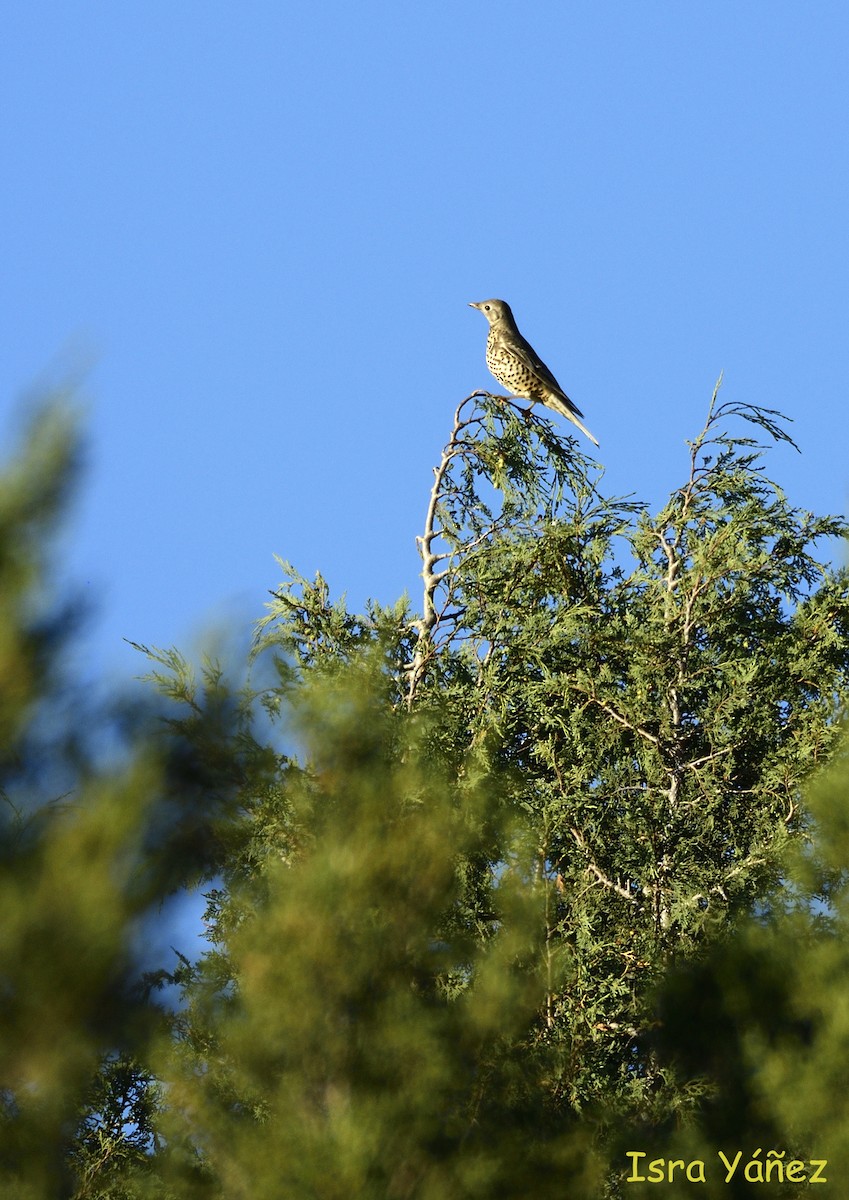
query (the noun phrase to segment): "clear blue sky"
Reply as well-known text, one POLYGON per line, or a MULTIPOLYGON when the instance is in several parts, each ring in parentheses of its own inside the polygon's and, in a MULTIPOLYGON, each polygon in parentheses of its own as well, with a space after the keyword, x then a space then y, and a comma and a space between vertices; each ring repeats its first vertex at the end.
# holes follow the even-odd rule
POLYGON ((6 11, 0 43, 0 303, 5 337, 0 376, 5 446, 22 393, 69 362, 87 357, 89 468, 67 537, 68 570, 98 611, 89 636, 92 662, 111 672, 135 674, 142 664, 121 638, 190 648, 194 634, 223 614, 248 629, 278 580, 275 552, 310 576, 317 568, 358 607, 367 595, 392 602, 406 587, 418 601, 416 545, 432 471, 457 401, 477 387, 495 387, 484 366, 485 321, 466 302, 501 295, 598 435, 611 493, 635 492, 655 501, 683 480, 684 439, 698 431, 718 372, 725 370, 724 397, 778 407, 791 416, 803 456, 779 448, 771 468, 797 504, 823 512, 849 507, 849 70, 849 6, 842 2, 510 2, 281 4, 265 0, 148 0, 143 4, 26 1, 6 11))

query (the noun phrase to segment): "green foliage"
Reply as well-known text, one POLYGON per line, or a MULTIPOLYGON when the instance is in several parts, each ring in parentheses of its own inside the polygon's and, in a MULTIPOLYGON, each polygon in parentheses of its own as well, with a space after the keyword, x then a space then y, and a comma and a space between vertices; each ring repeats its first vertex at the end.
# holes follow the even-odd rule
MULTIPOLYGON (((0 1181, 4 1195, 91 1197, 461 1197, 638 1195, 653 1184, 626 1183, 628 1149, 691 1160, 738 1148, 758 1170, 757 1148, 817 1157, 845 1153, 845 1112, 828 1095, 845 1073, 846 888, 849 866, 839 749, 849 667, 847 575, 826 565, 817 546, 846 532, 842 522, 797 510, 765 472, 759 436, 788 441, 779 413, 713 399, 678 486, 655 515, 633 498, 606 498, 599 469, 545 419, 502 399, 477 395, 460 404, 425 507, 421 612, 402 602, 351 614, 320 575, 310 583, 288 566, 257 633, 250 683, 234 688, 217 662, 194 667, 177 651, 146 650, 159 700, 151 712, 89 713, 82 704, 60 706, 64 615, 50 605, 48 535, 66 492, 75 451, 61 416, 43 416, 0 488, 2 786, 8 821, 0 869, 0 1181), (135 947, 161 901, 194 885, 206 890, 206 952, 141 978, 135 947), (177 1008, 156 1001, 163 983, 180 989, 177 1008), (101 761, 91 730, 109 734, 110 755, 101 761)), ((727 1185, 715 1169, 703 1192, 732 1195, 753 1183, 742 1171, 727 1185)))
POLYGON ((72 435, 72 418, 66 407, 57 405, 36 413, 24 434, 24 450, 16 456, 0 478, 0 625, 0 792, 14 810, 15 798, 11 796, 25 764, 32 762, 31 741, 35 734, 32 718, 35 706, 59 686, 54 651, 73 615, 69 608, 55 605, 50 595, 50 553, 55 515, 66 500, 76 472, 79 453, 76 439, 72 435))
POLYGON ((156 1155, 163 1150, 162 1141, 157 1132, 157 1117, 161 1108, 161 1090, 153 1076, 125 1054, 106 1056, 83 1098, 83 1115, 69 1150, 69 1163, 74 1179, 74 1200, 140 1200, 152 1179, 156 1155))
MULTIPOLYGON (((827 1162, 819 1172, 823 1197, 845 1195, 845 1165, 849 1158, 849 1113, 845 1083, 849 1073, 849 1010, 845 1001, 849 971, 849 828, 846 820, 847 760, 844 752, 808 791, 810 842, 798 845, 788 862, 788 887, 783 910, 753 915, 738 925, 733 936, 719 937, 701 960, 674 968, 662 981, 656 1003, 660 1020, 654 1041, 665 1070, 677 1078, 704 1077, 711 1085, 692 1122, 684 1128, 626 1129, 621 1136, 620 1157, 624 1162, 625 1147, 637 1146, 651 1157, 699 1159, 710 1165, 705 1196, 747 1196, 771 1159, 771 1195, 799 1195, 801 1189, 779 1172, 795 1159, 797 1182, 817 1172, 815 1162, 827 1162), (730 1158, 740 1149, 743 1157, 734 1178, 728 1183, 718 1160, 718 1147, 730 1158)), ((669 1187, 670 1196, 691 1195, 687 1184, 669 1187)), ((644 1189, 628 1184, 627 1194, 652 1195, 650 1183, 644 1189)))
POLYGON ((119 1038, 133 1008, 114 1001, 129 981, 126 945, 130 922, 139 905, 127 895, 134 868, 134 845, 155 779, 155 769, 138 760, 107 780, 87 777, 79 731, 58 728, 57 698, 64 686, 59 661, 67 609, 50 608, 49 546, 56 515, 67 493, 78 451, 67 410, 57 407, 36 414, 26 434, 23 447, 0 483, 0 603, 3 613, 0 641, 0 707, 3 847, 0 880, 0 993, 2 997, 2 1039, 0 1043, 0 1118, 4 1148, 0 1160, 0 1187, 5 1196, 49 1195, 66 1173, 64 1157, 79 1109, 79 1095, 97 1068, 103 1039, 119 1038), (51 803, 50 786, 63 786, 63 803, 51 803), (87 796, 70 787, 73 779, 82 784, 87 796))
POLYGON ((279 854, 262 864, 262 899, 251 879, 231 897, 242 919, 225 937, 229 980, 221 977, 222 958, 216 956, 187 979, 188 1006, 178 1019, 180 1075, 174 1077, 169 1046, 161 1072, 170 1080, 166 1139, 187 1149, 172 1167, 179 1182, 210 1176, 215 1196, 524 1196, 530 1170, 538 1180, 540 1195, 561 1195, 564 1182, 582 1196, 591 1177, 586 1136, 546 1116, 544 1096, 531 1093, 516 1058, 535 1023, 543 988, 534 961, 541 895, 518 888, 511 871, 489 880, 489 936, 475 939, 462 913, 464 898, 458 862, 479 852, 481 833, 490 823, 493 788, 453 782, 420 752, 428 732, 386 708, 381 675, 363 659, 354 672, 312 683, 300 692, 296 711, 310 772, 289 778, 287 836, 278 837, 279 854), (533 1120, 534 1138, 521 1136, 533 1120))
POLYGON ((0 639, 0 831, 0 1195, 12 1197, 132 1195, 131 1174, 150 1165, 153 1095, 143 1061, 163 1017, 151 1004, 139 973, 138 953, 144 932, 164 900, 198 877, 209 879, 223 852, 217 833, 231 825, 246 757, 223 695, 197 714, 191 730, 164 726, 151 714, 118 701, 110 710, 93 707, 83 690, 65 676, 65 649, 75 610, 55 598, 49 550, 79 452, 72 417, 58 404, 36 414, 0 487, 0 589, 4 625, 0 639))
MULTIPOLYGON (((833 755, 847 691, 847 574, 831 570, 816 554, 817 543, 845 534, 844 522, 796 510, 762 468, 763 446, 730 426, 741 421, 775 439, 789 441, 777 413, 740 404, 718 405, 715 393, 704 428, 690 446, 687 475, 660 512, 600 495, 592 464, 555 436, 549 423, 483 396, 461 406, 434 485, 422 544, 426 615, 398 633, 388 663, 387 697, 407 696, 417 710, 438 712, 429 752, 460 776, 473 750, 501 781, 502 804, 521 821, 535 879, 549 881, 540 939, 540 967, 551 976, 535 1041, 547 1050, 538 1082, 561 1112, 594 1111, 604 1128, 616 1111, 662 1128, 696 1110, 711 1082, 697 1073, 683 1079, 659 1062, 654 1044, 654 986, 674 962, 697 961, 751 912, 788 904, 785 854, 810 828, 802 792, 811 772, 833 755)), ((276 631, 294 678, 305 678, 313 664, 291 654, 292 638, 315 643, 321 610, 291 578, 272 606, 262 645, 273 646, 276 631)), ((378 638, 374 621, 344 616, 337 605, 336 624, 357 628, 361 643, 378 638)), ((509 857, 496 838, 486 857, 491 864, 509 857)), ((487 904, 475 891, 472 863, 468 907, 487 904)))

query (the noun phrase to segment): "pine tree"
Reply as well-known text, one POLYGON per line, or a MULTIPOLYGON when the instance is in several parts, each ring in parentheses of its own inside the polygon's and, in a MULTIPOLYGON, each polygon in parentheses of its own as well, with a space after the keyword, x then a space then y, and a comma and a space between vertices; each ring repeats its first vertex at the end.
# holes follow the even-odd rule
POLYGON ((813 774, 837 760, 849 665, 847 573, 829 568, 818 545, 846 532, 842 521, 797 510, 765 473, 759 436, 790 441, 779 413, 713 398, 704 427, 689 446, 681 483, 656 515, 634 499, 605 497, 600 470, 545 418, 502 399, 476 394, 460 404, 425 507, 421 611, 404 601, 351 614, 320 575, 310 583, 288 566, 257 633, 251 681, 236 688, 212 661, 195 670, 177 651, 150 651, 166 722, 126 721, 126 762, 103 766, 77 728, 49 755, 73 803, 55 812, 34 783, 32 742, 55 687, 41 667, 21 676, 17 663, 53 663, 59 648, 27 625, 32 582, 48 570, 41 545, 62 491, 63 466, 31 466, 22 494, 40 496, 33 509, 12 502, 0 562, 10 582, 6 679, 30 679, 29 692, 3 709, 7 796, 22 814, 0 878, 7 920, 0 971, 11 1004, 1 1018, 4 1107, 0 1163, 9 1195, 231 1197, 458 1197, 639 1195, 640 1184, 625 1183, 628 1147, 697 1156, 722 1136, 783 1138, 811 1156, 811 1123, 792 1087, 793 1070, 805 1077, 804 1101, 826 1121, 818 1069, 832 1079, 846 1061, 837 995, 845 977, 840 938, 846 853, 837 806, 804 801, 813 774), (197 884, 207 891, 208 952, 133 986, 132 932, 164 896, 197 884), (183 993, 176 1011, 155 1003, 154 984, 172 981, 183 993), (810 951, 793 971, 775 969, 797 935, 810 951))
MULTIPOLYGON (((260 630, 256 658, 272 656, 278 679, 260 697, 274 720, 306 689, 332 689, 367 657, 381 665, 369 717, 348 702, 354 730, 374 730, 392 715, 380 752, 400 765, 425 760, 461 812, 467 802, 463 781, 484 778, 501 818, 482 821, 478 844, 458 844, 450 923, 484 953, 506 924, 497 896, 499 880, 519 882, 537 917, 521 927, 522 967, 535 978, 539 999, 531 1018, 511 1027, 505 1007, 506 1052, 521 1069, 513 1083, 532 1118, 524 1154, 582 1118, 601 1148, 623 1120, 660 1131, 695 1114, 713 1085, 709 1073, 678 1074, 657 1054, 655 989, 673 967, 699 961, 753 912, 784 903, 786 850, 807 835, 804 783, 836 751, 837 720, 847 692, 846 577, 817 559, 816 543, 843 533, 843 523, 796 510, 762 469, 762 446, 731 423, 789 442, 778 413, 741 404, 718 405, 715 393, 704 428, 690 446, 685 480, 656 516, 634 501, 604 498, 593 465, 544 420, 493 398, 474 396, 460 406, 434 482, 421 539, 424 597, 418 616, 401 605, 351 615, 319 576, 310 584, 289 567, 260 630), (423 720, 414 745, 404 722, 423 720)), ((288 760, 251 815, 245 851, 209 912, 219 945, 212 962, 235 997, 243 986, 229 934, 262 911, 236 881, 264 879, 267 861, 291 867, 323 844, 313 831, 339 809, 326 773, 315 774, 315 743, 304 761, 288 760), (293 819, 292 797, 306 781, 319 792, 310 819, 293 819)), ((438 978, 474 1006, 477 967, 470 951, 466 969, 438 978)), ((470 1059, 470 1078, 490 1081, 479 1102, 499 1108, 504 1078, 470 1059)), ((341 779, 352 779, 362 736, 344 727, 341 779)), ((393 904, 399 883, 388 876, 367 893, 374 908, 393 904)), ((210 980, 192 976, 186 994, 209 994, 210 980)), ((312 897, 332 925, 338 918, 332 900, 312 897)), ((522 1126, 522 1116, 511 1107, 504 1128, 522 1126)), ((366 872, 370 853, 363 843, 359 869, 366 872)), ((286 969, 302 971, 293 949, 286 969)))
MULTIPOLYGON (((831 765, 806 790, 807 837, 796 842, 786 860, 785 886, 776 903, 759 907, 736 924, 732 935, 713 939, 703 955, 674 966, 662 979, 655 1002, 657 1019, 653 1042, 658 1062, 672 1078, 709 1082, 691 1120, 682 1125, 626 1126, 621 1130, 616 1158, 635 1177, 618 1194, 644 1197, 658 1190, 647 1179, 647 1163, 657 1159, 704 1163, 705 1197, 743 1197, 758 1192, 781 1196, 815 1195, 841 1197, 845 1194, 845 1166, 849 1149, 846 1080, 849 1076, 849 1030, 845 998, 849 967, 849 893, 849 832, 846 821, 847 759, 845 743, 831 765), (629 1150, 642 1153, 635 1168, 629 1150)), ((665 1189, 673 1197, 692 1195, 691 1185, 680 1177, 665 1189)))
POLYGON ((428 723, 386 703, 383 658, 367 654, 299 688, 295 706, 303 764, 287 764, 281 795, 265 797, 246 820, 261 824, 256 838, 245 839, 252 867, 234 874, 209 906, 216 951, 197 967, 184 966, 186 1005, 176 1018, 177 1045, 166 1046, 160 1070, 169 1083, 166 1176, 176 1189, 208 1186, 210 1195, 358 1197, 525 1196, 531 1176, 541 1196, 592 1195, 597 1175, 587 1136, 574 1117, 554 1122, 520 1059, 543 996, 534 963, 539 924, 538 901, 507 872, 487 884, 488 913, 470 912, 464 870, 494 841, 508 839, 495 801, 497 784, 470 757, 464 778, 453 777, 425 749, 433 735, 428 723))
POLYGON ((160 721, 165 714, 117 695, 111 703, 95 703, 68 671, 69 636, 79 621, 78 605, 59 596, 53 559, 57 530, 74 483, 80 449, 73 412, 61 398, 33 412, 18 450, 0 478, 0 976, 0 1194, 13 1200, 58 1196, 134 1198, 151 1175, 158 1143, 154 1121, 159 1088, 147 1066, 163 1017, 140 973, 139 952, 145 930, 167 898, 219 869, 221 832, 232 825, 238 787, 250 751, 238 741, 224 694, 196 713, 185 738, 160 721))
MULTIPOLYGON (((654 1061, 650 1041, 652 988, 669 965, 697 955, 748 911, 781 895, 784 848, 806 831, 801 789, 813 770, 835 752, 838 714, 847 695, 846 575, 818 560, 816 544, 845 532, 843 522, 795 509, 763 470, 762 448, 746 429, 789 443, 780 414, 745 404, 719 404, 715 391, 704 427, 690 445, 685 480, 655 516, 634 501, 603 498, 593 466, 546 421, 495 398, 474 396, 461 405, 435 478, 422 539, 424 598, 420 617, 377 610, 356 618, 328 601, 327 585, 290 579, 272 604, 261 645, 280 648, 298 679, 378 638, 386 646, 387 703, 440 712, 435 750, 461 776, 468 753, 484 753, 506 790, 505 805, 522 822, 535 885, 545 896, 540 967, 548 983, 533 1044, 547 1048, 541 1083, 558 1112, 597 1106, 657 1120, 690 1104, 699 1092, 673 1083, 654 1061)), ((484 877, 506 859, 495 844, 479 867, 484 877)))

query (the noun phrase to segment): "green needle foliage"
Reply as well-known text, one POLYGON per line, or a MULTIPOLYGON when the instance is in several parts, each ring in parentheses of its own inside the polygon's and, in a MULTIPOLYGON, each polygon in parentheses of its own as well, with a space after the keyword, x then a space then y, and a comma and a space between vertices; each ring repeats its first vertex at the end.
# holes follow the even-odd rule
POLYGON ((211 1193, 229 1196, 523 1196, 532 1171, 543 1195, 560 1196, 565 1181, 581 1195, 592 1176, 587 1140, 570 1121, 548 1120, 544 1096, 530 1087, 516 1050, 527 1044, 543 994, 535 964, 541 896, 506 872, 488 884, 488 936, 480 937, 469 923, 460 864, 480 852, 482 834, 493 837, 492 789, 485 779, 454 781, 423 753, 430 731, 386 706, 381 668, 363 657, 354 671, 299 688, 296 710, 307 771, 288 771, 284 817, 268 838, 264 862, 230 888, 215 921, 219 953, 185 975, 188 1004, 177 1020, 179 1072, 172 1075, 173 1047, 168 1047, 162 1070, 170 1080, 166 1139, 185 1150, 172 1164, 174 1182, 216 1181, 211 1193))
MULTIPOLYGON (((161 720, 121 711, 121 752, 99 759, 75 709, 56 716, 61 622, 49 611, 45 538, 62 498, 69 465, 39 426, 0 494, 5 619, 2 722, 9 837, 2 864, 0 1177, 9 1196, 236 1198, 622 1196, 654 1187, 628 1181, 627 1151, 710 1162, 704 1194, 750 1187, 766 1148, 808 1158, 846 1151, 842 1108, 828 1109, 828 1088, 849 1072, 845 1020, 845 880, 849 870, 840 751, 849 667, 848 577, 823 558, 845 523, 797 510, 764 470, 765 450, 788 437, 779 413, 713 398, 702 430, 689 445, 680 483, 656 515, 637 499, 604 496, 600 469, 544 417, 479 393, 460 404, 423 508, 421 609, 373 602, 359 615, 288 566, 259 627, 247 682, 236 688, 214 662, 196 671, 177 651, 150 651, 161 720), (199 885, 207 898, 205 951, 139 979, 138 932, 163 899, 199 885), (743 1152, 751 1172, 725 1183, 715 1150, 743 1152), (163 983, 178 988, 178 1003, 157 999, 163 983)), ((666 1180, 669 1195, 693 1186, 666 1180)))
POLYGON ((135 1181, 150 1176, 160 1142, 152 1121, 159 1088, 145 1062, 162 1026, 162 1013, 151 1002, 139 967, 145 934, 164 900, 218 869, 244 777, 261 778, 222 694, 180 728, 163 726, 157 714, 117 701, 108 709, 96 705, 66 673, 67 639, 77 616, 74 604, 57 602, 51 557, 57 521, 72 482, 79 451, 73 417, 63 403, 35 413, 12 465, 0 479, 0 821, 0 1195, 11 1200, 61 1196, 136 1196, 135 1181))
POLYGON ((647 1041, 653 983, 669 964, 695 954, 756 906, 780 901, 785 847, 805 834, 804 781, 833 752, 848 679, 846 575, 829 569, 816 555, 817 542, 842 535, 843 522, 795 510, 762 468, 762 450, 748 430, 789 441, 777 413, 741 404, 718 406, 715 393, 704 428, 690 445, 685 479, 656 516, 634 501, 603 498, 593 466, 548 424, 486 397, 462 405, 436 481, 424 539, 426 621, 414 621, 415 646, 396 611, 353 618, 327 600, 326 585, 289 579, 271 607, 261 644, 277 645, 298 680, 316 668, 315 646, 327 661, 347 659, 352 647, 387 638, 387 704, 407 695, 416 709, 441 711, 435 751, 459 773, 471 749, 484 754, 505 788, 505 805, 522 820, 536 880, 548 882, 543 959, 551 978, 538 1037, 560 1049, 557 1064, 545 1074, 552 1101, 566 1108, 640 1109, 648 1120, 688 1107, 696 1096, 659 1069, 647 1041))

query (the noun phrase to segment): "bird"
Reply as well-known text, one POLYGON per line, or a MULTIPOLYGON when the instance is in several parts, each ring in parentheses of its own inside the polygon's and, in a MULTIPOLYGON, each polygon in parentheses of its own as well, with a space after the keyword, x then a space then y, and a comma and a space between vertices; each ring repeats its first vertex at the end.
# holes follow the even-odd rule
POLYGON ((540 402, 570 420, 598 447, 598 441, 579 419, 584 415, 567 395, 552 373, 519 331, 509 304, 501 299, 491 299, 478 302, 470 302, 469 306, 478 309, 489 322, 489 330, 486 347, 486 361, 488 369, 500 384, 509 389, 512 395, 535 402, 540 402))

